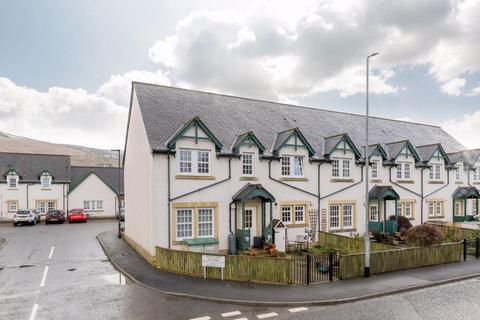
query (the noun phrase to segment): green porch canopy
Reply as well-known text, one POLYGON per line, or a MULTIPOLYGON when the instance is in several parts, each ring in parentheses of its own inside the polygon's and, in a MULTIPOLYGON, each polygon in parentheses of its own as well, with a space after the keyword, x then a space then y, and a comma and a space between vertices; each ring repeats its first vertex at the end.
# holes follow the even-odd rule
POLYGON ((479 198, 480 200, 480 193, 477 188, 471 186, 467 187, 461 187, 459 186, 452 195, 453 199, 453 221, 456 222, 473 221, 475 216, 467 214, 467 199, 477 199, 476 204, 476 211, 478 215, 480 204, 479 198), (459 214, 461 212, 456 213, 456 206, 455 208, 457 202, 463 202, 463 215, 459 214))
POLYGON ((275 200, 272 194, 267 191, 261 184, 251 184, 249 183, 232 196, 233 202, 242 202, 256 198, 260 198, 268 202, 274 202, 275 200))
POLYGON ((458 187, 455 191, 453 195, 453 198, 457 200, 458 199, 479 199, 480 197, 480 192, 474 187, 458 187))
MULTIPOLYGON (((370 200, 376 200, 378 210, 377 221, 371 221, 369 217, 369 229, 370 231, 386 233, 395 233, 397 230, 397 225, 396 221, 387 220, 386 211, 386 201, 395 201, 395 215, 397 215, 397 201, 401 198, 398 194, 393 188, 392 186, 380 186, 376 185, 370 190, 369 195, 370 200), (380 221, 380 216, 383 215, 383 221, 380 221), (383 202, 383 206, 381 205, 383 202)), ((368 207, 369 209, 368 214, 370 214, 370 203, 368 207)))
POLYGON ((374 186, 369 193, 369 195, 370 199, 389 200, 399 200, 400 198, 398 194, 393 188, 392 186, 374 186))

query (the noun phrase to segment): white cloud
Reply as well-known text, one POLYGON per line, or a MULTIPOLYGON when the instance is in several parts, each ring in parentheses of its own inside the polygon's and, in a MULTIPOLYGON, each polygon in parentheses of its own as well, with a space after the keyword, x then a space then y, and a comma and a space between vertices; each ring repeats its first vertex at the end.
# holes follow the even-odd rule
POLYGON ((466 94, 469 96, 475 96, 480 95, 480 86, 478 87, 474 87, 476 88, 471 89, 469 93, 466 94))
POLYGON ((150 49, 149 54, 153 62, 165 65, 175 78, 191 87, 272 99, 296 99, 318 91, 339 91, 342 97, 364 92, 363 84, 365 56, 373 51, 378 51, 382 54, 373 61, 372 66, 377 76, 372 77, 372 93, 383 94, 393 94, 402 89, 393 84, 395 68, 404 65, 427 65, 432 76, 451 94, 461 94, 459 79, 465 79, 464 74, 480 71, 480 32, 480 0, 455 1, 443 0, 417 1, 413 0, 395 1, 344 1, 320 0, 316 1, 263 1, 247 12, 194 11, 180 21, 177 25, 174 33, 156 42, 150 49), (269 67, 273 60, 275 67, 269 67))
POLYGON ((131 80, 170 84, 168 78, 160 71, 155 73, 143 71, 131 71, 121 75, 114 75, 94 93, 89 93, 82 89, 73 89, 53 87, 44 92, 17 85, 7 78, 0 77, 0 131, 42 140, 68 144, 72 143, 101 148, 122 147, 125 135, 131 80))
POLYGON ((445 93, 449 95, 459 96, 461 93, 462 88, 465 86, 466 82, 465 78, 455 78, 445 83, 441 86, 441 90, 445 93))
POLYGON ((464 115, 461 119, 452 119, 444 122, 439 125, 454 137, 460 141, 468 148, 480 148, 480 141, 478 138, 480 135, 480 111, 477 111, 472 114, 468 114, 464 115))

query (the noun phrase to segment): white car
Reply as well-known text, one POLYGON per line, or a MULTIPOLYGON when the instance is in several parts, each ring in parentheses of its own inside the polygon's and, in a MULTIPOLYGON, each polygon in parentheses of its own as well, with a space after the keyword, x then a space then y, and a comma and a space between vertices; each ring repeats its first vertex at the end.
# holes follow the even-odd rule
POLYGON ((14 215, 13 221, 13 225, 16 226, 20 223, 23 224, 28 223, 34 225, 40 221, 40 215, 34 210, 30 209, 27 209, 23 210, 18 210, 14 215))

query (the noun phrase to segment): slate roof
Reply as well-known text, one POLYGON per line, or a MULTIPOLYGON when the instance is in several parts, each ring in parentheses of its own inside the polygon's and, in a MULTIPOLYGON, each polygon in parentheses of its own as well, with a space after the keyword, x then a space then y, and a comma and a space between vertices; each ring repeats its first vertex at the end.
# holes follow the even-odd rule
POLYGON ((471 166, 475 165, 475 163, 480 157, 480 149, 474 149, 470 150, 465 150, 457 152, 451 153, 447 153, 447 155, 452 162, 460 162, 458 161, 464 162, 467 166, 471 166))
POLYGON ((429 160, 438 147, 438 144, 433 144, 429 145, 421 146, 416 146, 416 149, 419 155, 424 162, 429 161, 429 160))
POLYGON ((40 176, 44 171, 48 171, 52 176, 52 183, 66 183, 70 182, 70 173, 68 169, 70 166, 70 156, 66 155, 54 155, 34 154, 12 153, 0 153, 0 182, 5 182, 5 175, 11 170, 15 170, 20 176, 19 183, 40 183, 40 176))
MULTIPOLYGON (((199 117, 215 136, 223 145, 222 153, 230 153, 237 135, 252 130, 262 144, 268 148, 273 145, 279 133, 297 126, 315 151, 317 157, 323 158, 324 138, 346 132, 359 150, 364 144, 364 116, 360 115, 313 108, 303 107, 271 102, 191 90, 158 85, 134 82, 132 86, 138 100, 150 146, 153 151, 167 151, 166 141, 184 124, 194 117, 199 117)), ((381 143, 381 144, 408 139, 414 145, 425 145, 433 142, 442 144, 446 152, 455 152, 466 148, 438 126, 414 123, 375 117, 371 117, 370 126, 370 139, 372 144, 381 143)))
POLYGON ((378 198, 382 199, 387 195, 391 195, 393 192, 394 197, 398 199, 400 198, 398 194, 393 188, 392 186, 382 186, 376 185, 370 190, 369 195, 369 197, 372 198, 378 198))
POLYGON ((454 193, 453 196, 454 199, 477 198, 480 198, 480 194, 478 190, 474 187, 458 187, 454 193))
POLYGON ((71 166, 71 177, 70 192, 74 189, 85 179, 92 173, 94 173, 110 187, 117 194, 120 190, 120 194, 123 194, 123 182, 124 184, 123 168, 120 169, 120 185, 119 187, 118 172, 119 171, 117 167, 93 167, 75 166, 71 166))
POLYGON ((252 196, 260 196, 266 199, 271 199, 269 200, 275 201, 275 199, 266 189, 265 190, 261 184, 252 184, 248 183, 243 187, 236 193, 232 196, 232 200, 235 201, 242 201, 252 199, 252 196))

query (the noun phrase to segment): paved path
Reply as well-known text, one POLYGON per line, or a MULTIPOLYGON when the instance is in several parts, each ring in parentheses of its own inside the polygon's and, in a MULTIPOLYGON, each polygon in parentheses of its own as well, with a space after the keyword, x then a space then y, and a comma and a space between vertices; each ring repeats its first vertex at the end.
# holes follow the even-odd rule
POLYGON ((261 284, 205 279, 184 276, 159 270, 152 267, 134 250, 122 239, 118 239, 114 231, 110 231, 99 235, 99 239, 112 262, 124 272, 140 283, 155 289, 178 296, 187 296, 215 301, 225 301, 240 304, 274 306, 305 305, 323 305, 354 301, 417 289, 480 276, 480 260, 473 260, 460 263, 423 268, 407 271, 372 276, 368 279, 361 278, 353 280, 331 282, 307 286, 290 286, 261 284))

